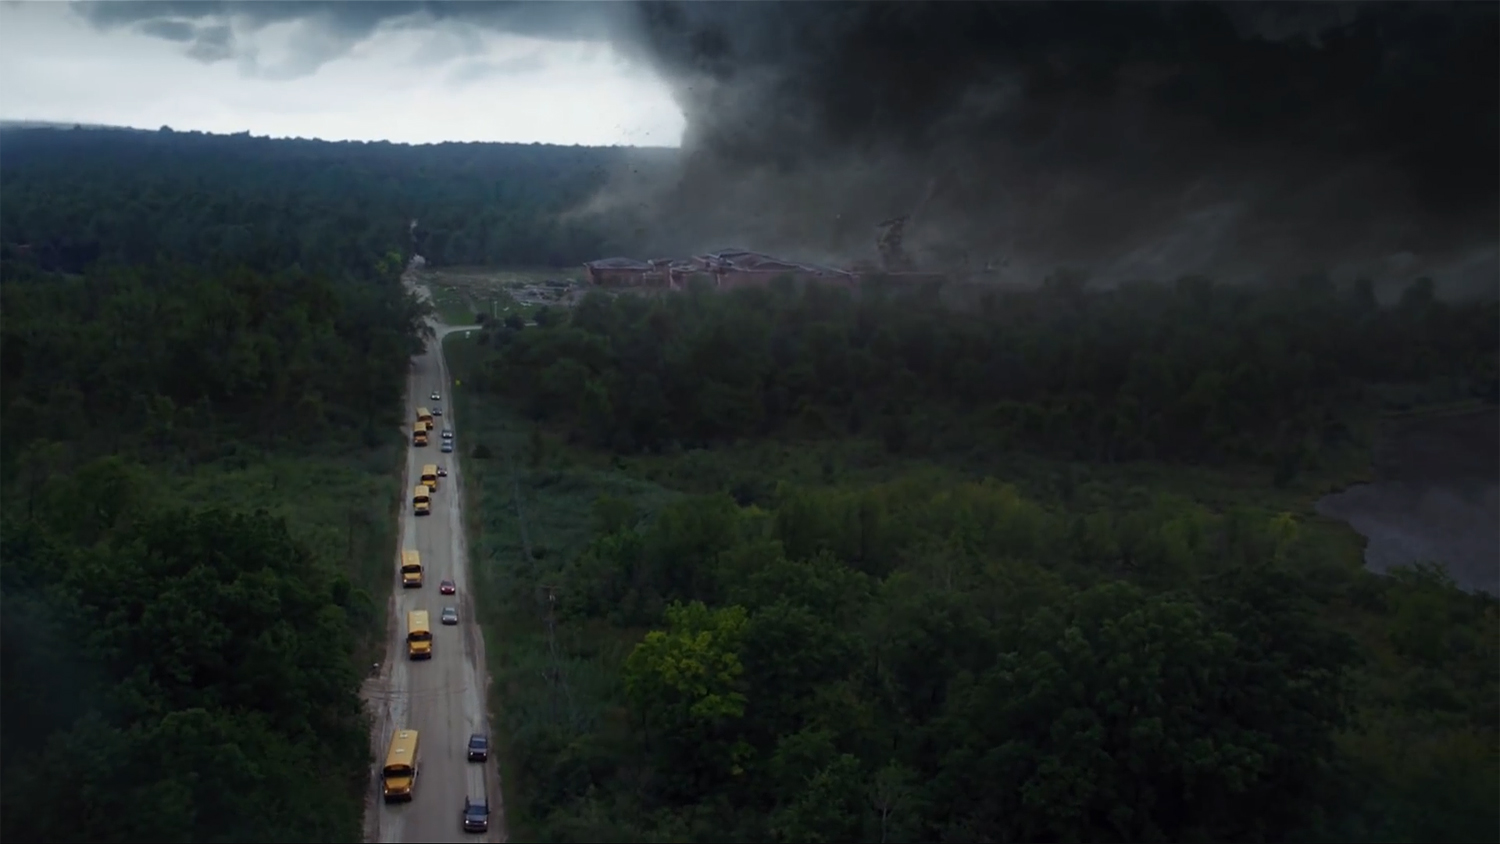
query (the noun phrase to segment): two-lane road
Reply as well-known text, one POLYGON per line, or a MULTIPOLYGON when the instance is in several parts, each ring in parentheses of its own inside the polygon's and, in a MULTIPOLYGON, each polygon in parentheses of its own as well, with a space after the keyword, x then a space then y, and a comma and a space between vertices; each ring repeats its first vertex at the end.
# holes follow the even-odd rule
MULTIPOLYGON (((442 454, 440 432, 449 425, 455 430, 455 450, 465 446, 450 400, 451 385, 441 351, 441 336, 476 326, 453 328, 434 325, 435 333, 423 354, 414 359, 409 379, 407 413, 408 449, 403 488, 401 548, 419 550, 425 570, 423 587, 404 589, 397 583, 393 596, 388 651, 375 697, 380 703, 372 744, 378 766, 382 764, 394 730, 416 729, 420 737, 420 767, 412 802, 393 804, 374 801, 370 837, 381 842, 505 841, 503 806, 494 756, 484 764, 467 762, 465 749, 471 732, 490 734, 486 705, 487 679, 482 636, 474 618, 462 508, 462 472, 457 453, 442 454), (407 611, 427 609, 433 626, 433 656, 429 661, 408 661, 405 642, 407 611), (449 476, 440 478, 430 516, 415 517, 409 497, 427 462, 446 467, 449 476), (464 833, 461 820, 465 796, 488 796, 491 812, 489 834, 464 833), (441 405, 431 444, 424 448, 409 447, 409 430, 417 406, 441 405), (441 611, 449 605, 457 608, 460 622, 457 626, 440 625, 441 611), (439 583, 446 578, 456 583, 456 595, 440 595, 439 583), (436 391, 443 397, 435 402, 429 397, 436 391)), ((397 560, 393 560, 391 576, 399 580, 397 560)))

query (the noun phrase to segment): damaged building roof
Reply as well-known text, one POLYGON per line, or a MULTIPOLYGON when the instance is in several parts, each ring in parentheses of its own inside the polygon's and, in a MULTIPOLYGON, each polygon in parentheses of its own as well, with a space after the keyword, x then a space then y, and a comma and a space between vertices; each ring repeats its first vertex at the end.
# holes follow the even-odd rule
POLYGON ((591 269, 612 270, 635 270, 648 271, 652 269, 651 263, 625 257, 613 257, 587 262, 583 265, 591 269))
POLYGON ((809 275, 823 277, 851 278, 855 275, 849 270, 777 257, 762 253, 736 248, 726 248, 688 258, 658 258, 646 261, 623 257, 606 258, 584 263, 589 272, 637 274, 706 272, 710 273, 751 274, 771 276, 782 274, 809 275))
POLYGON ((767 254, 737 249, 728 249, 697 257, 707 266, 749 272, 791 272, 810 273, 818 275, 849 275, 848 271, 840 269, 774 257, 767 254))

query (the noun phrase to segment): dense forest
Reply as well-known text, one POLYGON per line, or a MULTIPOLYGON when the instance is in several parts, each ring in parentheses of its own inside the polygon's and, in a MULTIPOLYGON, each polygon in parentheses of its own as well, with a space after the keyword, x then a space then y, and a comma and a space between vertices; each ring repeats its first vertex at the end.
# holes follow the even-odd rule
MULTIPOLYGON (((387 577, 389 508, 328 501, 349 492, 327 454, 363 456, 400 449, 400 392, 410 356, 422 346, 424 308, 404 292, 398 278, 411 250, 395 227, 359 207, 364 185, 350 175, 310 181, 296 151, 249 139, 80 131, 4 132, 0 177, 0 450, 5 504, 0 532, 0 741, 4 742, 0 836, 10 841, 348 841, 358 837, 368 770, 368 725, 358 696, 360 643, 380 616, 365 558, 387 577), (244 488, 244 473, 272 466, 265 494, 244 488), (309 474, 327 489, 300 490, 309 474)), ((393 487, 392 460, 381 457, 377 473, 393 487)))
POLYGON ((1066 274, 1036 290, 980 295, 961 305, 931 289, 872 288, 858 296, 817 286, 651 296, 593 294, 570 311, 486 328, 468 379, 524 417, 519 434, 479 446, 480 463, 496 462, 492 511, 518 513, 511 494, 555 501, 605 468, 686 464, 753 443, 865 440, 864 467, 905 465, 884 482, 848 478, 831 457, 803 484, 781 480, 782 465, 716 470, 689 495, 649 505, 621 493, 596 498, 590 539, 564 550, 559 530, 530 526, 494 574, 514 639, 511 714, 519 804, 539 841, 1484 841, 1496 833, 1499 614, 1494 597, 1458 590, 1440 568, 1418 566, 1383 578, 1363 570, 1343 534, 1294 511, 1297 492, 1334 477, 1348 454, 1367 454, 1373 414, 1423 403, 1493 404, 1500 325, 1496 304, 1436 302, 1425 279, 1382 307, 1365 284, 1338 287, 1315 275, 1284 285, 1232 289, 1195 279, 1093 292, 1066 274), (1230 490, 1210 505, 1168 491, 1108 481, 1108 469, 1144 463, 1223 472, 1249 488, 1284 489, 1285 510, 1230 490), (1017 451, 1051 463, 1062 480, 1033 493, 987 475, 1017 451), (553 647, 566 651, 567 679, 534 682, 556 668, 553 647))
POLYGON ((519 399, 538 418, 564 421, 589 442, 623 452, 707 444, 784 432, 829 436, 877 432, 891 452, 1023 449, 1089 462, 1156 460, 1211 464, 1260 463, 1277 466, 1282 483, 1318 460, 1324 448, 1348 444, 1355 423, 1382 400, 1382 388, 1421 383, 1429 399, 1497 398, 1500 310, 1493 301, 1455 306, 1434 300, 1430 280, 1413 282, 1394 308, 1379 308, 1366 282, 1341 290, 1317 275, 1274 289, 1225 288, 1197 278, 1171 285, 1137 284, 1098 294, 1086 293, 1079 277, 1063 274, 1033 292, 984 293, 970 310, 955 310, 931 289, 869 288, 857 299, 841 289, 785 285, 722 296, 707 293, 662 299, 597 295, 583 301, 561 325, 551 313, 538 318, 544 332, 497 325, 484 335, 496 353, 483 382, 519 399))
MULTIPOLYGON (((1335 285, 1320 275, 1244 288, 1193 279, 1098 290, 1062 272, 1030 291, 870 284, 859 295, 818 287, 588 297, 572 309, 497 322, 456 345, 465 389, 454 391, 479 505, 474 563, 479 613, 491 630, 508 819, 516 841, 1485 841, 1499 828, 1500 611, 1494 597, 1463 592, 1435 565, 1369 574, 1346 530, 1309 517, 1305 496, 1367 464, 1380 412, 1491 405, 1499 398, 1500 313, 1494 302, 1439 302, 1424 279, 1382 305, 1369 284, 1335 285), (1138 468, 1224 480, 1209 493, 1119 479, 1138 468), (1047 484, 1014 468, 1037 461, 1047 484)), ((402 291, 400 273, 417 252, 436 264, 568 265, 623 249, 557 216, 589 195, 626 152, 541 146, 341 144, 162 131, 0 131, 0 718, 0 837, 8 841, 354 841, 369 777, 368 725, 358 697, 365 644, 389 584, 390 526, 401 384, 429 311, 402 291), (379 477, 361 510, 334 473, 379 477)))
POLYGON ((118 130, 11 130, 0 135, 0 198, 5 210, 7 250, 25 245, 44 268, 74 272, 100 258, 143 263, 164 256, 192 263, 243 262, 278 269, 298 265, 307 270, 364 264, 393 250, 419 254, 436 265, 573 265, 605 255, 611 247, 587 228, 561 222, 558 215, 587 199, 630 150, 510 144, 444 144, 424 146, 179 133, 164 127, 159 133, 118 130))

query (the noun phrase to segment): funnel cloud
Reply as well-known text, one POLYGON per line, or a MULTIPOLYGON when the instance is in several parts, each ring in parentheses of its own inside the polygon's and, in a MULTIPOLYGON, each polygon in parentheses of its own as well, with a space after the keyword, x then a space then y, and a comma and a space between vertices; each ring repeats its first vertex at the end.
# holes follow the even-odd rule
POLYGON ((474 26, 558 39, 603 39, 669 84, 689 123, 680 156, 644 155, 575 214, 605 227, 621 250, 649 257, 734 246, 827 262, 872 261, 879 222, 906 216, 905 250, 921 269, 976 272, 1000 281, 1033 282, 1062 266, 1085 270, 1102 282, 1198 274, 1245 282, 1319 270, 1398 283, 1427 274, 1447 293, 1495 293, 1500 219, 1500 5, 1492 3, 1117 3, 1113 2, 925 3, 276 3, 163 3, 80 4, 79 12, 100 28, 135 27, 216 61, 250 49, 256 31, 272 22, 300 22, 309 35, 294 42, 307 52, 284 73, 312 72, 384 26, 474 26))

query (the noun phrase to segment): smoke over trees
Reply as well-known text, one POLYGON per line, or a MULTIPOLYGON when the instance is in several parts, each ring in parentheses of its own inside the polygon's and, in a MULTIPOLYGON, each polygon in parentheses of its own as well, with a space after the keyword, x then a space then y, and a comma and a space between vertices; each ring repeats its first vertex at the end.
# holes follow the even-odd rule
POLYGON ((1378 273, 1382 264, 1479 262, 1493 281, 1496 192, 1496 9, 1480 4, 783 4, 650 4, 642 9, 644 42, 676 91, 690 121, 683 170, 652 209, 667 241, 751 240, 767 248, 868 252, 879 220, 913 212, 908 242, 920 259, 946 266, 997 264, 1034 279, 1057 264, 1080 264, 1119 278, 1205 271, 1229 276, 1325 267, 1378 273))
POLYGON ((645 3, 271 4, 96 4, 83 12, 101 26, 194 23, 196 30, 173 29, 175 39, 201 51, 193 31, 229 53, 266 21, 297 18, 329 36, 308 41, 326 52, 303 63, 314 68, 389 21, 462 23, 554 38, 609 38, 620 51, 654 68, 672 88, 689 122, 682 156, 665 166, 623 166, 606 191, 575 213, 595 220, 642 253, 679 252, 734 245, 840 262, 873 257, 876 223, 909 214, 907 245, 919 264, 936 269, 990 270, 1001 280, 1032 281, 1063 265, 1085 269, 1104 281, 1198 273, 1248 280, 1318 269, 1399 282, 1428 273, 1444 292, 1493 286, 1496 273, 1497 181, 1500 9, 1480 3, 645 3))

